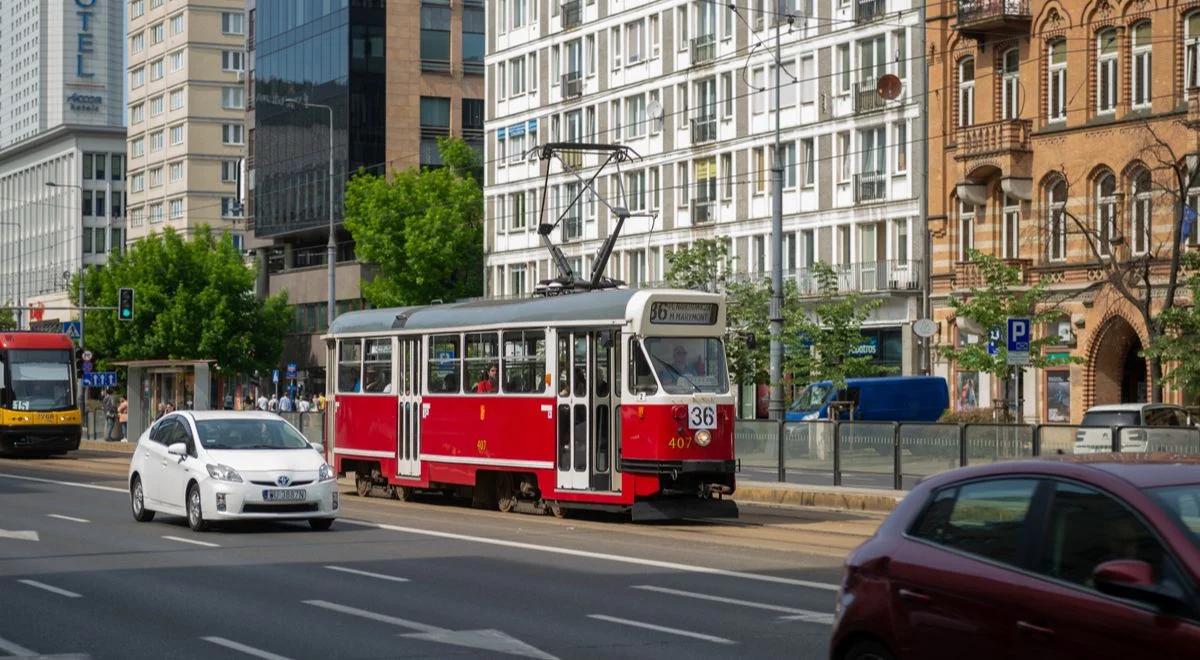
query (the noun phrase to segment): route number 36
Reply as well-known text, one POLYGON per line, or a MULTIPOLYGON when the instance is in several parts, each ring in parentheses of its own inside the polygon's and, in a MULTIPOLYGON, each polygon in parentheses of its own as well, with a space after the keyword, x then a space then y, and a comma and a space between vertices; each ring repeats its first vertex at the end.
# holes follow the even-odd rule
POLYGON ((716 425, 716 406, 712 404, 690 404, 688 408, 688 424, 690 429, 715 429, 716 425))

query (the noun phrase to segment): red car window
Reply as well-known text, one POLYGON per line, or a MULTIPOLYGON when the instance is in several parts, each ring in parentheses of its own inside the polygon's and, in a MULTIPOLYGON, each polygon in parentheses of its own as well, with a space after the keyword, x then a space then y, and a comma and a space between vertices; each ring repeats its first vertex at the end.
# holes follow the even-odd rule
POLYGON ((1036 479, 1021 478, 1017 479, 996 479, 969 483, 937 493, 911 532, 915 536, 953 549, 1006 563, 1016 565, 1025 519, 1038 484, 1036 479))

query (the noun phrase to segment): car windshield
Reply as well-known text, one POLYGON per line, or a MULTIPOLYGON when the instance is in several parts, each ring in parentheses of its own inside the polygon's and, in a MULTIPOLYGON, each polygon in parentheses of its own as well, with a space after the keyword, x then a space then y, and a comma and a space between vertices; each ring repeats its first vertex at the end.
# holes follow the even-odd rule
POLYGON ((1082 426, 1136 426, 1140 425, 1140 416, 1139 411, 1133 410, 1128 411, 1094 411, 1086 412, 1082 420, 1082 426))
POLYGON ((797 412, 816 412, 824 405, 832 388, 831 384, 812 384, 803 389, 790 406, 790 411, 797 412))
POLYGON ((304 436, 283 420, 267 419, 217 419, 213 420, 197 420, 196 425, 200 442, 205 449, 219 450, 230 449, 301 449, 310 447, 304 436))
POLYGON ((720 339, 708 337, 650 337, 644 342, 655 371, 664 390, 670 394, 713 393, 723 393, 728 391, 725 353, 720 339))
POLYGON ((1147 491, 1155 501, 1173 517, 1177 523, 1189 536, 1193 544, 1200 549, 1200 483, 1176 486, 1154 488, 1147 491))
POLYGON ((13 399, 13 408, 18 410, 45 411, 69 409, 74 406, 70 369, 73 362, 70 350, 36 349, 20 350, 14 349, 8 353, 7 368, 13 399))

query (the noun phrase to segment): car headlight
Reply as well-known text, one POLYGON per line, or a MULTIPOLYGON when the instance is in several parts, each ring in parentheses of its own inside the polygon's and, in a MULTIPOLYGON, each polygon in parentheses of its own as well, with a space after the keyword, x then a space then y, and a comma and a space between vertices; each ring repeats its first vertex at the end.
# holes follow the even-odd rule
POLYGON ((694 437, 695 443, 702 447, 707 446, 711 441, 711 433, 707 430, 700 430, 695 432, 694 437))
POLYGON ((322 464, 319 469, 318 480, 323 481, 333 480, 336 476, 330 465, 326 464, 322 464))
POLYGON ((209 474, 212 478, 222 481, 235 482, 242 482, 243 480, 239 473, 229 466, 219 464, 215 465, 209 463, 206 467, 209 474))

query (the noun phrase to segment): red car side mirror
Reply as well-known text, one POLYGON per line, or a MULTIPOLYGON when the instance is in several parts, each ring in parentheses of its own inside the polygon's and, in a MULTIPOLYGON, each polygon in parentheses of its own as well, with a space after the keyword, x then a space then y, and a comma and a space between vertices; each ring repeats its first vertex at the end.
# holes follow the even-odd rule
POLYGON ((1117 597, 1150 604, 1164 612, 1170 613, 1188 609, 1186 597, 1177 585, 1169 583, 1159 584, 1155 582, 1153 567, 1149 563, 1138 560, 1114 560, 1100 564, 1093 572, 1093 583, 1100 592, 1117 597))

